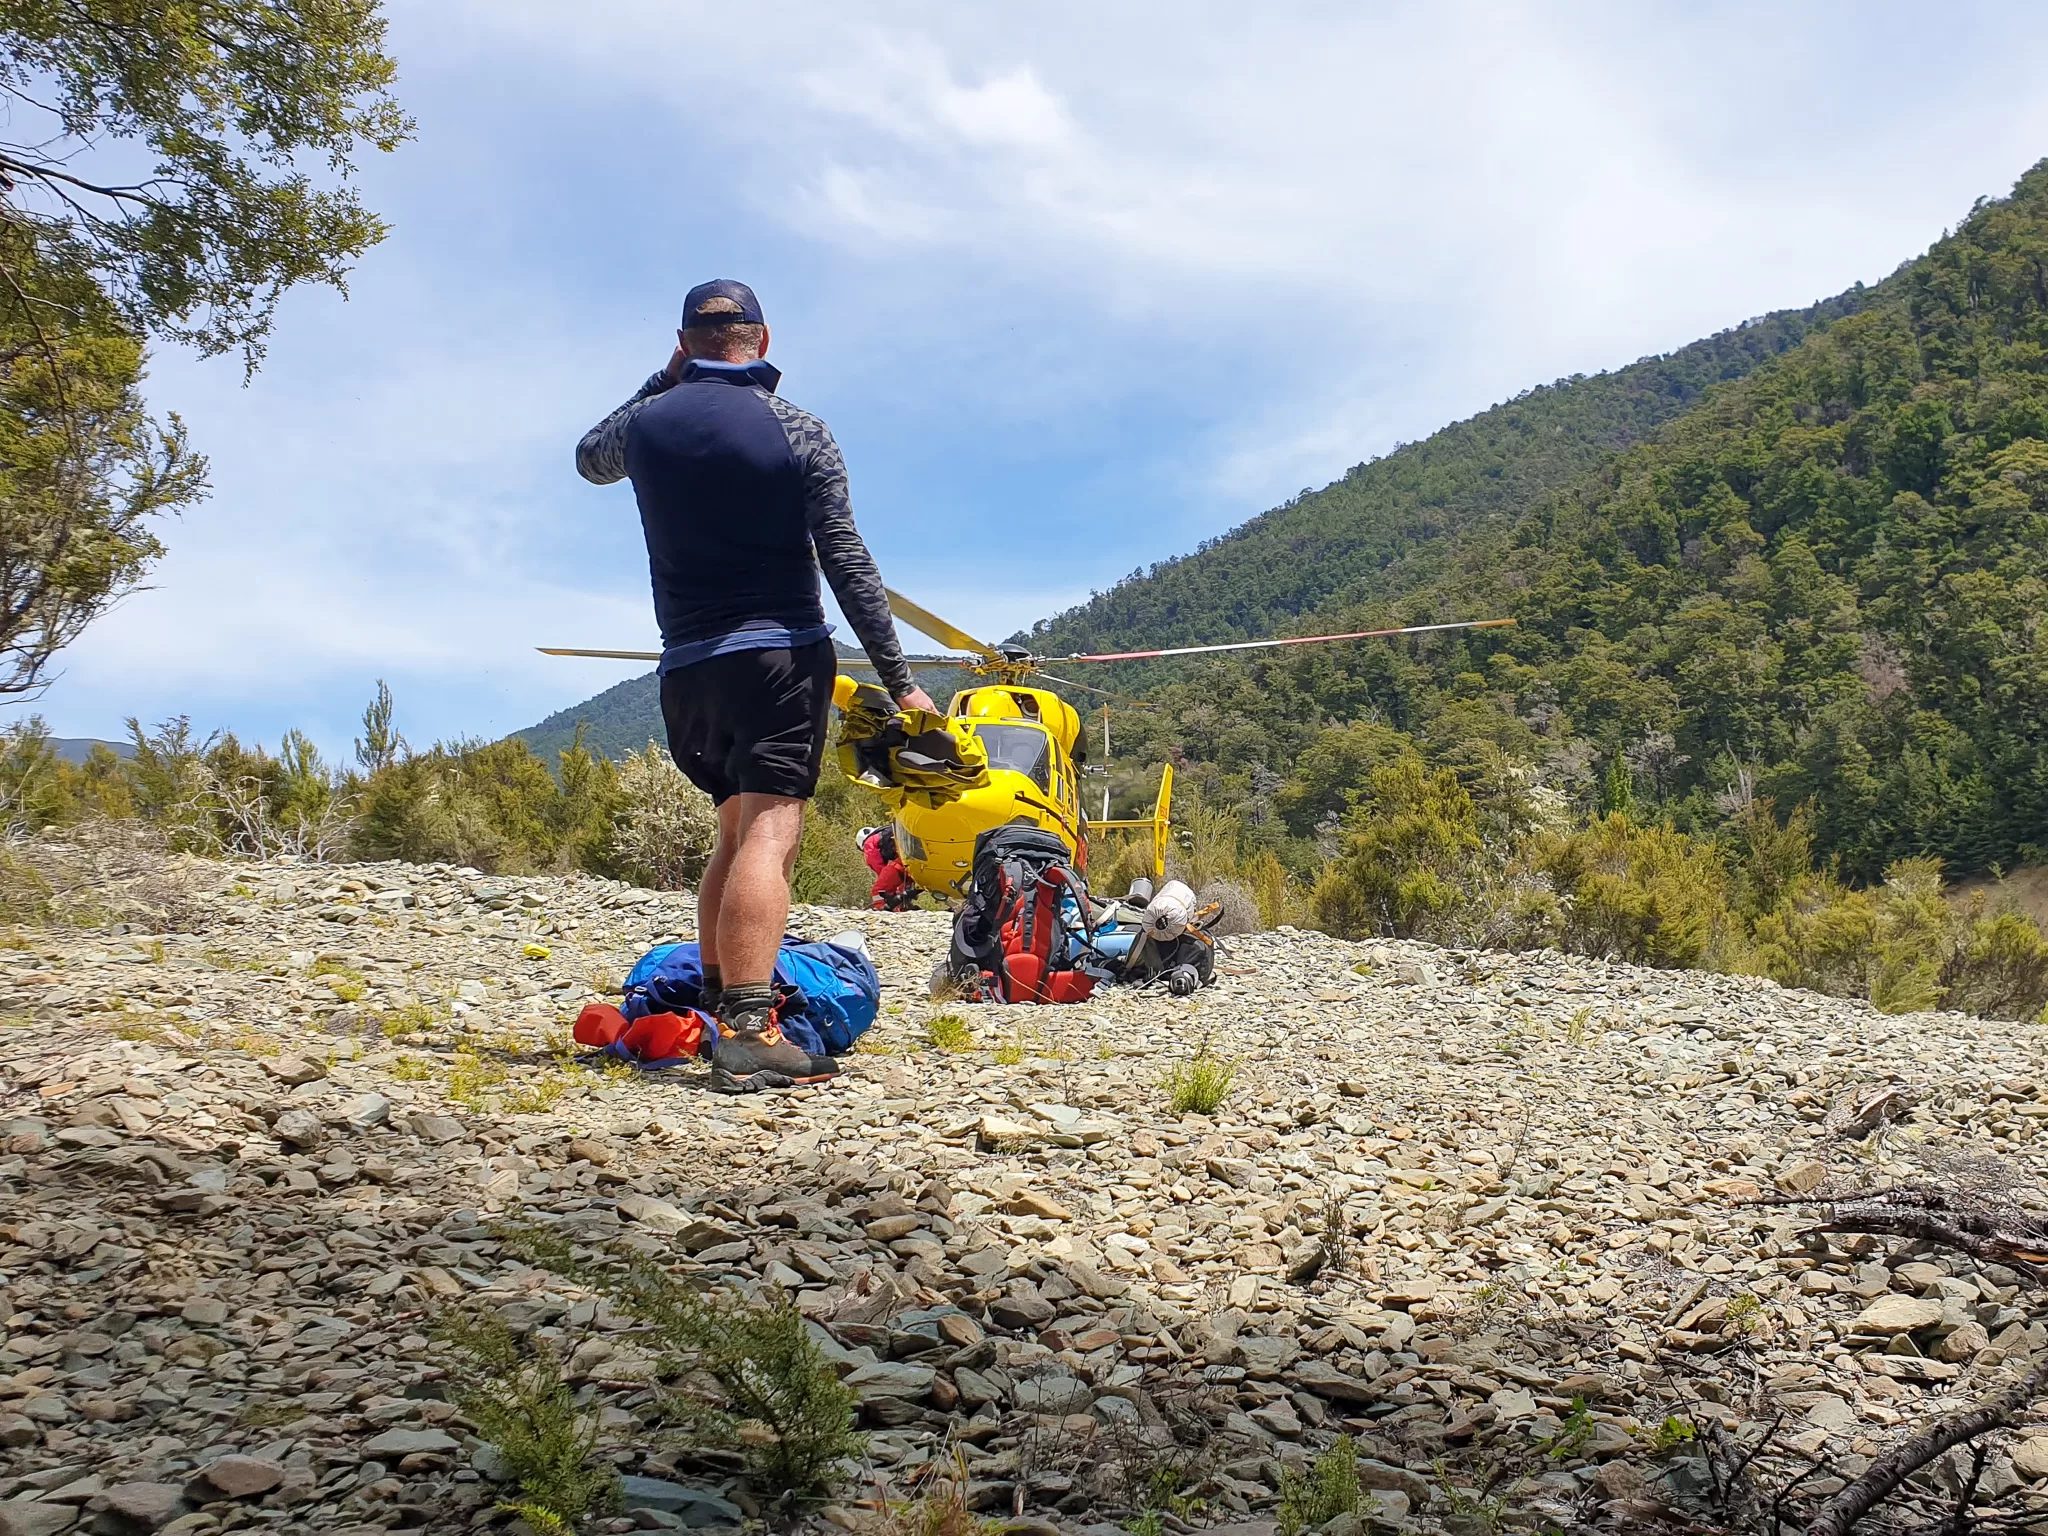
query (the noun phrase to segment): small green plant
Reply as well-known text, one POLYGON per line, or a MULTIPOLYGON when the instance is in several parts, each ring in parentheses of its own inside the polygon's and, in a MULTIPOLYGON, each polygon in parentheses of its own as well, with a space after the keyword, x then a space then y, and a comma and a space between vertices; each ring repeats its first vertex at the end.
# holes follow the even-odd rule
POLYGON ((1025 1058, 1026 1052, 1021 1028, 1014 1031, 1010 1039, 996 1046, 992 1054, 996 1064, 1008 1067, 1013 1067, 1021 1064, 1025 1058))
POLYGON ((380 1031, 386 1038, 397 1039, 407 1035, 427 1033, 441 1021, 442 1015, 434 1006, 423 1002, 414 1002, 384 1015, 379 1024, 380 1031))
POLYGON ((1181 1115, 1192 1113, 1206 1115, 1213 1113, 1228 1098, 1234 1083, 1236 1063, 1213 1056, 1205 1045, 1196 1056, 1173 1066, 1162 1081, 1173 1113, 1181 1115))
POLYGON ((1697 1435, 1696 1428, 1690 1421, 1673 1416, 1667 1416, 1657 1428, 1651 1432, 1647 1440, 1648 1448, 1653 1455, 1663 1454, 1695 1440, 1697 1435))
POLYGON ((450 1066, 446 1092, 449 1099, 473 1111, 485 1109, 485 1099, 505 1083, 508 1075, 505 1068, 496 1062, 486 1060, 465 1048, 457 1051, 450 1066))
POLYGON ((312 979, 323 980, 338 999, 346 1003, 358 1002, 367 992, 367 980, 362 974, 331 959, 321 959, 315 961, 308 974, 312 979))
POLYGON ((1306 1474, 1283 1467, 1280 1484, 1280 1507, 1277 1519, 1278 1536, 1298 1536, 1302 1531, 1318 1527, 1342 1514, 1355 1513, 1361 1500, 1355 1441, 1348 1435, 1341 1435, 1327 1450, 1317 1456, 1306 1474))
POLYGON ((502 1103, 506 1112, 515 1114, 540 1113, 554 1106, 576 1084, 572 1068, 565 1072, 558 1072, 511 1084, 502 1093, 502 1103))
POLYGON ((494 1314, 450 1311, 441 1315, 436 1330, 458 1406, 502 1457, 517 1494, 498 1508, 521 1518, 540 1536, 561 1536, 589 1513, 610 1508, 616 1501, 618 1483, 615 1469, 593 1460, 602 1424, 598 1412, 579 1408, 562 1374, 559 1360, 543 1342, 524 1349, 515 1333, 494 1314))
POLYGON ((1589 1039, 1592 1017, 1591 1007, 1582 1006, 1575 1010, 1566 1027, 1564 1036, 1566 1044, 1574 1049, 1583 1048, 1589 1039))
POLYGON ((296 1402, 272 1400, 261 1400, 248 1403, 236 1414, 235 1423, 243 1428, 273 1428, 295 1422, 307 1416, 307 1410, 296 1402))
POLYGON ((393 1080, 403 1082, 418 1082, 428 1080, 433 1074, 433 1068, 428 1059, 417 1055, 405 1054, 390 1066, 389 1075, 393 1080))
POLYGON ((975 1049, 977 1043, 970 1024, 963 1016, 951 1013, 936 1013, 924 1019, 924 1029, 927 1040, 935 1048, 946 1053, 961 1053, 975 1049))
POLYGON ((147 952, 152 963, 159 965, 167 964, 168 956, 167 947, 162 939, 155 939, 150 942, 147 952))
POLYGON ((1740 1339, 1754 1334, 1762 1325, 1762 1302, 1754 1293, 1742 1292, 1731 1297, 1728 1301, 1723 1323, 1723 1333, 1728 1337, 1740 1339))
POLYGON ((1440 1491, 1449 1514, 1458 1524, 1489 1536, 1502 1528, 1510 1495, 1521 1486, 1520 1479, 1504 1493, 1492 1492, 1499 1479, 1501 1470, 1497 1464, 1489 1468, 1484 1484, 1475 1491, 1455 1485, 1444 1459, 1438 1458, 1434 1463, 1440 1491))
POLYGON ((1130 1536, 1164 1536, 1164 1512, 1156 1508, 1148 1508, 1130 1522, 1128 1528, 1130 1536))
POLYGON ((956 1449, 951 1459, 943 1465, 945 1470, 927 1475, 915 1500, 889 1503, 880 1524, 880 1536, 992 1536, 1002 1528, 1001 1522, 975 1514, 967 1503, 971 1481, 962 1452, 956 1449))
POLYGON ((1583 1397, 1573 1397, 1570 1409, 1550 1443, 1547 1454, 1553 1460, 1565 1461, 1580 1458, 1593 1441, 1596 1431, 1596 1423, 1583 1397))
POLYGON ((533 1264, 576 1280, 603 1295, 620 1311, 647 1325, 652 1341, 667 1353, 659 1376, 684 1380, 661 1399, 661 1412, 703 1442, 737 1448, 757 1489, 772 1499, 802 1501, 825 1493, 840 1476, 841 1463, 864 1452, 865 1438, 854 1430, 856 1400, 810 1337, 804 1317, 785 1295, 757 1303, 732 1290, 699 1292, 672 1275, 654 1258, 630 1249, 610 1249, 595 1261, 579 1260, 564 1239, 529 1226, 506 1225, 495 1232, 507 1247, 533 1264), (693 1372, 716 1382, 716 1396, 690 1386, 693 1372))

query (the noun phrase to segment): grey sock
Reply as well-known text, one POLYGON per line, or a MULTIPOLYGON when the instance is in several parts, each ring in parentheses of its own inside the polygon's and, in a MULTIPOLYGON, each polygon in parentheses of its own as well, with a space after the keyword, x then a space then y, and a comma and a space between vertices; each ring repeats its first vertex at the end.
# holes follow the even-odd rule
POLYGON ((775 1001, 774 989, 771 983, 727 985, 723 988, 719 1016, 728 1020, 745 1013, 767 1012, 773 1008, 775 1001))

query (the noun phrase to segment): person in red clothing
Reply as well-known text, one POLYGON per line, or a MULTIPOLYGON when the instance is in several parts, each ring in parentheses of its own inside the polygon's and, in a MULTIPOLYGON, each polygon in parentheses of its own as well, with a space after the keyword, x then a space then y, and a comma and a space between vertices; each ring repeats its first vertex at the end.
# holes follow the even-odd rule
POLYGON ((899 911, 909 910, 914 905, 917 889, 901 859, 892 827, 863 828, 859 840, 866 863, 875 876, 870 895, 871 908, 876 910, 899 911))

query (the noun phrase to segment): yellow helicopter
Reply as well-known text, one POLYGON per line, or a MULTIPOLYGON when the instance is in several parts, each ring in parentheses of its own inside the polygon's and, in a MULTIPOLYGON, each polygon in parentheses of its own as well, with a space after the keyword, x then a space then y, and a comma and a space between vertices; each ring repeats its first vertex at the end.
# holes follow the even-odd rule
MULTIPOLYGON (((898 853, 911 880, 921 889, 947 899, 965 893, 977 837, 994 827, 1023 823, 1052 832, 1068 847, 1075 868, 1085 875, 1093 833, 1146 833, 1154 880, 1165 879, 1174 767, 1163 763, 1159 788, 1149 818, 1107 819, 1089 820, 1082 803, 1081 778, 1086 756, 1081 717, 1059 694, 1026 683, 1030 677, 1146 707, 1143 702, 1051 674, 1043 665, 1096 664, 1514 625, 1514 619, 1465 621, 1333 634, 1042 658, 1017 645, 990 645, 890 589, 886 594, 892 614, 903 624, 964 654, 910 656, 912 664, 960 668, 988 680, 954 693, 942 724, 955 738, 976 743, 965 755, 986 760, 986 771, 969 786, 942 793, 920 792, 861 778, 890 807, 898 853)), ((659 661, 659 652, 539 647, 545 655, 659 661)), ((845 712, 861 686, 843 674, 835 686, 835 701, 845 712)), ((842 665, 863 669, 865 660, 843 656, 842 665)))

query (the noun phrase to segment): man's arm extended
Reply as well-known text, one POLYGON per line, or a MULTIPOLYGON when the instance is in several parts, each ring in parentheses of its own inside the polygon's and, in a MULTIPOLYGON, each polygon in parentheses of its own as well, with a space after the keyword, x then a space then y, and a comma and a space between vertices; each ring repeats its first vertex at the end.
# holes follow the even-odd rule
POLYGON ((817 559, 838 603, 887 691, 900 702, 917 687, 897 637, 879 570, 854 523, 843 458, 827 427, 815 418, 773 395, 767 397, 780 419, 803 472, 806 514, 817 559))
POLYGON ((584 435, 576 449, 576 466, 580 475, 592 483, 602 485, 614 483, 626 476, 625 454, 627 429, 644 402, 670 389, 676 382, 666 367, 651 375, 638 392, 584 435))

